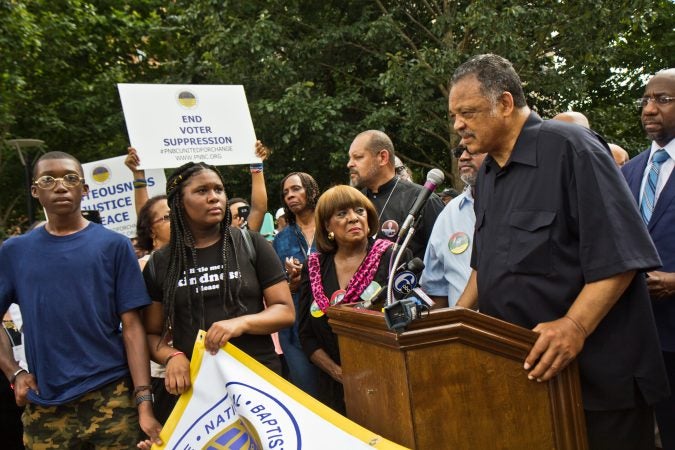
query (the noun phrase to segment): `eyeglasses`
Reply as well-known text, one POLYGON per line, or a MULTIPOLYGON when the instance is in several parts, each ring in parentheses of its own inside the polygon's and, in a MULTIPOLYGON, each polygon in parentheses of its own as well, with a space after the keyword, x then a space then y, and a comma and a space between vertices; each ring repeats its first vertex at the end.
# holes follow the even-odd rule
POLYGON ((656 97, 652 96, 639 98, 635 102, 636 107, 639 109, 646 107, 650 102, 654 102, 658 106, 664 106, 672 102, 675 98, 675 97, 665 96, 657 96, 656 97))
POLYGON ((170 216, 171 215, 167 214, 163 216, 154 220, 152 223, 155 224, 161 222, 170 222, 171 220, 170 216))
POLYGON ((74 188, 84 183, 85 180, 78 175, 70 173, 72 174, 66 174, 65 176, 56 178, 48 175, 41 176, 36 180, 32 183, 42 189, 48 190, 51 189, 55 189, 56 183, 60 181, 64 187, 69 188, 74 188))
POLYGON ((459 146, 451 150, 452 153, 455 158, 458 159, 462 156, 465 151, 469 156, 470 157, 474 157, 476 154, 469 151, 467 147, 461 146, 459 146))

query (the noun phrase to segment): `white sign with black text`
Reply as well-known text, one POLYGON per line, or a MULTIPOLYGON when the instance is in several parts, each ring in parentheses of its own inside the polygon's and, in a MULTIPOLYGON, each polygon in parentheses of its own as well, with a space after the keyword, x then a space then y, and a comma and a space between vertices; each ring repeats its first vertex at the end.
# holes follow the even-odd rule
POLYGON ((261 162, 255 155, 255 133, 243 86, 239 85, 172 85, 150 84, 118 84, 119 91, 131 145, 138 151, 142 168, 174 168, 189 162, 204 162, 214 165, 234 165, 261 162))

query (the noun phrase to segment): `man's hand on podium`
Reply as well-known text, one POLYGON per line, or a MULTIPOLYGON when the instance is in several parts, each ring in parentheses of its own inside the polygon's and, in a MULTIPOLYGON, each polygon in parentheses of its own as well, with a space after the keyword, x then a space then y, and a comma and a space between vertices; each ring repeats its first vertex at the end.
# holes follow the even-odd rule
POLYGON ((569 364, 582 350, 586 336, 585 331, 578 322, 567 315, 562 318, 554 321, 539 324, 532 330, 539 333, 539 337, 525 360, 524 369, 529 371, 528 378, 540 382, 547 381, 555 376, 569 364))

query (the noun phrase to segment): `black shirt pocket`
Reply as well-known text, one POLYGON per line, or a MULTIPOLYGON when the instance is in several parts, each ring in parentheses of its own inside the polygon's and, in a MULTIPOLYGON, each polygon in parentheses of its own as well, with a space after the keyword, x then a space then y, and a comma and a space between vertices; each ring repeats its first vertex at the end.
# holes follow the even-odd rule
POLYGON ((509 270, 514 273, 535 274, 549 274, 553 271, 551 236, 552 225, 556 216, 556 211, 531 211, 517 210, 510 213, 509 223, 510 242, 507 259, 509 270))

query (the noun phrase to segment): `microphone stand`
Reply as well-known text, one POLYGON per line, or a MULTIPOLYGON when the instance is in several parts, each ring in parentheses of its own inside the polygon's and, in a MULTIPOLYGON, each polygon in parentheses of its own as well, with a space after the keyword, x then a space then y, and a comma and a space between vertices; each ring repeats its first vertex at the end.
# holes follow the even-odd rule
POLYGON ((418 218, 410 227, 407 232, 403 242, 399 248, 397 248, 397 244, 394 245, 394 252, 397 252, 395 258, 394 262, 391 266, 388 278, 387 289, 387 296, 385 306, 389 306, 393 304, 393 283, 395 276, 396 269, 399 265, 400 260, 402 255, 404 251, 407 247, 410 241, 416 230, 416 228, 420 220, 419 216, 418 218))

